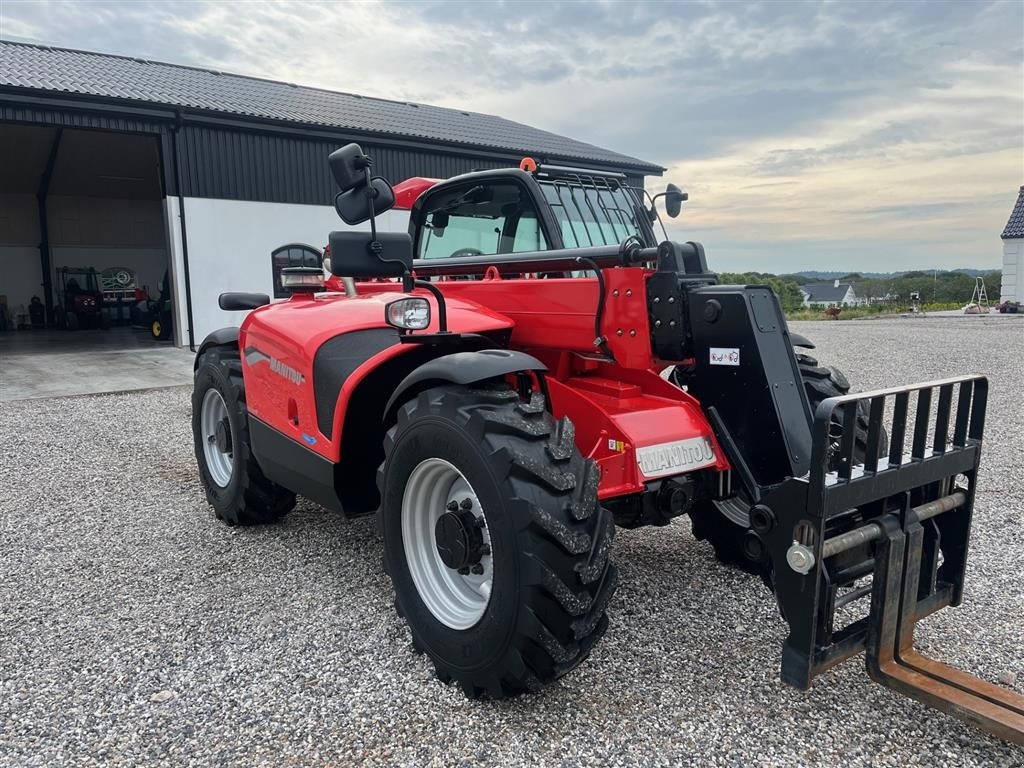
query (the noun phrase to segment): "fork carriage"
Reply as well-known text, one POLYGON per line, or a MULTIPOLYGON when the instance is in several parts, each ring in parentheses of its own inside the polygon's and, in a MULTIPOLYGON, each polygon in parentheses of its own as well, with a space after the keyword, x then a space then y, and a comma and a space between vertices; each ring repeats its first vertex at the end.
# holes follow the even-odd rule
POLYGON ((787 565, 775 571, 777 597, 791 629, 783 650, 782 680, 805 689, 813 677, 857 653, 865 652, 867 670, 874 680, 926 704, 971 721, 1004 738, 1024 744, 1024 699, 1011 692, 928 658, 912 648, 915 623, 938 610, 961 604, 988 389, 985 376, 965 376, 829 399, 820 404, 815 415, 811 469, 807 478, 791 479, 765 494, 763 519, 778 521, 761 529, 775 562, 787 565), (849 426, 862 402, 869 406, 868 450, 863 464, 854 463, 851 431, 845 430, 838 444, 830 434, 834 412, 849 426), (867 611, 855 619, 837 623, 837 611, 868 602, 867 611), (826 451, 839 452, 839 471, 825 472, 826 451), (884 424, 888 423, 889 450, 878 455, 884 424), (916 409, 912 423, 907 425, 912 401, 916 409))

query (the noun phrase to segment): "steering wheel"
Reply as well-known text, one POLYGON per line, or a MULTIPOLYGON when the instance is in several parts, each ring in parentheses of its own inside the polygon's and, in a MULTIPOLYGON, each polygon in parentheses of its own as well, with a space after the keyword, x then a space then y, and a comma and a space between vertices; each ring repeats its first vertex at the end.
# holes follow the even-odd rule
POLYGON ((469 247, 465 248, 462 248, 455 251, 450 254, 449 258, 469 257, 483 255, 483 253, 480 249, 469 247))

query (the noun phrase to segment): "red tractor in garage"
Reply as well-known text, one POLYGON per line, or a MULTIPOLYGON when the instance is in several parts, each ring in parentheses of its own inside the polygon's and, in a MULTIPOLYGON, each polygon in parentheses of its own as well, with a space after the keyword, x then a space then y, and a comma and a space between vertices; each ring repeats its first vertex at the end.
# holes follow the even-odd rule
POLYGON ((92 267, 79 268, 73 267, 61 267, 56 270, 58 281, 58 305, 56 310, 58 327, 73 331, 83 328, 106 328, 107 321, 103 314, 103 295, 100 289, 98 272, 92 267))
MULTIPOLYGON (((619 577, 610 552, 614 528, 664 525, 685 514, 722 561, 757 574, 773 592, 790 631, 782 651, 781 679, 802 689, 828 668, 863 651, 873 679, 1016 741, 1024 740, 1024 702, 1012 693, 925 658, 912 648, 916 620, 961 601, 987 394, 986 378, 967 376, 853 395, 845 376, 810 357, 811 342, 790 331, 771 288, 717 284, 700 244, 656 237, 657 203, 615 174, 524 162, 520 168, 480 171, 438 182, 417 178, 392 189, 357 145, 347 145, 328 158, 341 191, 334 204, 347 225, 370 223, 369 231, 332 231, 326 286, 322 270, 295 266, 281 276, 292 298, 272 305, 263 294, 222 294, 223 310, 253 309, 241 326, 211 333, 197 353, 193 405, 195 449, 203 486, 216 515, 231 525, 275 521, 291 509, 298 494, 350 517, 375 513, 399 612, 409 625, 415 649, 430 655, 440 680, 457 682, 469 696, 498 698, 538 689, 581 664, 608 626, 606 611, 619 577), (374 217, 396 203, 410 207, 409 233, 378 232, 374 217)), ((677 215, 686 195, 672 185, 659 195, 669 216, 677 215)))

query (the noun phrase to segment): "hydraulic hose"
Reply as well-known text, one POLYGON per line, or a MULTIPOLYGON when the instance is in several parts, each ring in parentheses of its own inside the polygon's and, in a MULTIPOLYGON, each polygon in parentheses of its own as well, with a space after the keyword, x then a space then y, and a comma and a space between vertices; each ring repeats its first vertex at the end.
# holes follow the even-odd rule
POLYGON ((610 362, 617 362, 608 345, 608 340, 601 332, 606 296, 606 288, 602 271, 592 259, 581 256, 576 258, 577 262, 586 266, 595 273, 597 279, 599 292, 597 309, 595 316, 595 335, 594 346, 602 352, 610 362))

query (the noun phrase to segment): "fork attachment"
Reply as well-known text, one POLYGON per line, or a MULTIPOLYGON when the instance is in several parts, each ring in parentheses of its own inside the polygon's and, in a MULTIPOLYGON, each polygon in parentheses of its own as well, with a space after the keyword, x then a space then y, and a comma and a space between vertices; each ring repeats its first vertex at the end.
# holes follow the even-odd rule
POLYGON ((752 536, 759 537, 771 560, 780 610, 791 628, 782 653, 782 680, 805 690, 814 676, 864 650, 868 673, 873 680, 1015 743, 1024 744, 1024 697, 919 654, 912 645, 916 621, 961 601, 989 383, 983 376, 968 376, 827 399, 819 405, 814 416, 811 468, 806 477, 790 479, 763 494, 761 503, 751 509, 752 536), (865 407, 869 415, 866 442, 857 446, 856 424, 865 407), (912 399, 914 406, 909 452, 904 452, 912 399), (865 456, 862 464, 855 460, 856 450, 865 456))

